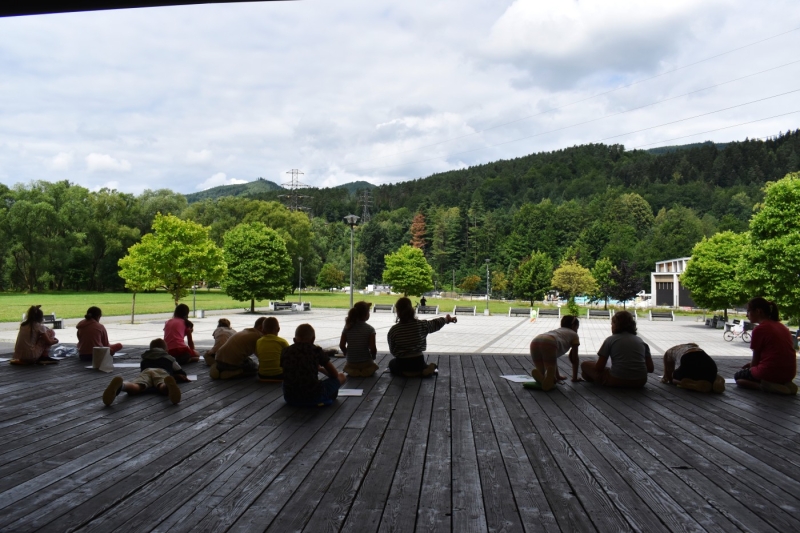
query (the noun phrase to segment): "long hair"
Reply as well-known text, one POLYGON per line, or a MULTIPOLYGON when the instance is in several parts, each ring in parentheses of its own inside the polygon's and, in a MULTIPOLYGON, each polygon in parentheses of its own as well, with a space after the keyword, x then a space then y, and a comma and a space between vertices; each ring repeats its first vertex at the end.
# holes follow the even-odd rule
POLYGON ((612 332, 613 334, 625 332, 635 335, 637 334, 637 326, 632 314, 626 311, 617 311, 612 318, 612 332))
POLYGON ((44 319, 43 311, 42 313, 41 309, 41 305, 34 305, 29 308, 26 315, 26 319, 20 325, 25 326, 34 323, 42 323, 44 319))
POLYGON ((175 308, 173 317, 177 318, 181 318, 186 319, 188 318, 190 309, 189 309, 188 305, 184 304, 179 304, 175 308))
POLYGON ((99 321, 102 315, 102 312, 100 308, 95 306, 93 306, 88 309, 84 319, 88 319, 87 320, 91 319, 99 321))
POLYGON ((771 320, 775 321, 779 321, 779 312, 777 304, 762 297, 754 297, 748 302, 747 307, 748 310, 758 310, 760 311, 771 320))
POLYGON ((406 297, 400 297, 395 304, 395 311, 397 315, 401 322, 405 322, 412 321, 415 317, 415 311, 412 303, 410 299, 406 297))
POLYGON ((366 321, 368 318, 370 313, 371 303, 364 301, 360 301, 355 303, 353 307, 348 312, 345 323, 345 330, 349 330, 359 321, 366 321))

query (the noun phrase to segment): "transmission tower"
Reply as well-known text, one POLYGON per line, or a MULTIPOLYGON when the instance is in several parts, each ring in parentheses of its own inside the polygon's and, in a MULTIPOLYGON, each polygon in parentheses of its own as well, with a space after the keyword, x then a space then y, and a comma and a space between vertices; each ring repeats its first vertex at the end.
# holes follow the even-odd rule
POLYGON ((291 211, 309 211, 310 208, 301 204, 303 200, 313 198, 310 196, 298 194, 300 189, 309 187, 307 185, 299 181, 298 176, 305 174, 297 169, 292 169, 286 173, 291 175, 291 180, 282 184, 284 188, 289 190, 289 194, 279 195, 279 196, 286 204, 291 211))
POLYGON ((358 206, 362 208, 362 214, 361 219, 363 224, 371 220, 370 213, 369 209, 373 206, 373 200, 371 194, 369 190, 365 190, 360 193, 358 200, 358 206))

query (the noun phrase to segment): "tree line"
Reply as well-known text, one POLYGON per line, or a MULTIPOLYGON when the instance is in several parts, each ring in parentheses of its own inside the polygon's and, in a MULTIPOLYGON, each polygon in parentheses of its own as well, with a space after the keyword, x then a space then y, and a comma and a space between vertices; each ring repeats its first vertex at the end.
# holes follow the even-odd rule
MULTIPOLYGON (((407 244, 420 250, 430 266, 432 282, 438 289, 486 290, 486 258, 493 293, 532 299, 540 296, 542 283, 567 260, 591 271, 598 286, 620 286, 609 276, 644 281, 658 260, 691 255, 694 244, 722 232, 746 233, 754 208, 764 200, 764 185, 800 168, 800 131, 793 131, 765 141, 749 140, 720 147, 710 144, 661 152, 627 151, 619 145, 587 145, 478 166, 372 189, 375 204, 370 221, 355 227, 354 275, 357 286, 383 282, 387 256, 407 244), (550 275, 540 274, 549 265, 550 275)), ((341 221, 347 213, 360 213, 356 195, 344 188, 313 192, 309 213, 288 211, 277 199, 277 192, 269 191, 246 197, 209 198, 189 204, 184 196, 168 190, 149 191, 137 196, 110 190, 91 191, 65 181, 52 183, 42 181, 0 188, 0 290, 123 290, 126 283, 119 274, 119 261, 152 230, 157 212, 207 227, 210 240, 224 252, 225 234, 242 224, 262 223, 283 241, 288 258, 289 288, 297 287, 301 256, 303 286, 343 286, 350 263, 350 228, 341 221)))

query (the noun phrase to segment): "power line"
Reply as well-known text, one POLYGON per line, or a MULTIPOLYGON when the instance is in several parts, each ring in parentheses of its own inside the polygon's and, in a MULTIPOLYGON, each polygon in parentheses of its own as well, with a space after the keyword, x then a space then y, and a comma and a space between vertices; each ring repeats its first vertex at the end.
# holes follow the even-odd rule
POLYGON ((661 73, 650 77, 641 79, 613 89, 595 94, 591 96, 533 114, 477 131, 414 148, 365 160, 362 162, 367 162, 417 151, 422 149, 440 145, 449 142, 484 133, 495 129, 540 116, 622 90, 645 82, 650 81, 711 60, 757 45, 800 30, 800 27, 792 29, 718 54, 661 73))
POLYGON ((361 218, 363 224, 370 221, 371 217, 369 209, 373 206, 373 201, 370 190, 363 190, 359 196, 358 204, 362 209, 362 216, 361 218))
MULTIPOLYGON (((662 140, 650 143, 643 144, 630 148, 633 150, 652 145, 684 139, 690 137, 711 133, 750 124, 794 114, 800 113, 800 110, 799 110, 789 112, 764 118, 754 120, 733 125, 723 127, 674 138, 662 140)), ((774 137, 772 135, 764 138, 774 137)))

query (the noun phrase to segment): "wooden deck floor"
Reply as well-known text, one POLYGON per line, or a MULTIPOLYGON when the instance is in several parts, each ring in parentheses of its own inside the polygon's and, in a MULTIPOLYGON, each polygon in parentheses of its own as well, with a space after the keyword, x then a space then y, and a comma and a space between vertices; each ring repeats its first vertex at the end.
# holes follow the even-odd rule
MULTIPOLYGON (((160 395, 120 396, 112 407, 104 407, 99 397, 112 375, 91 371, 72 359, 50 367, 25 368, 0 365, 0 531, 290 531, 454 531, 800 531, 800 419, 797 398, 732 389, 720 396, 685 391, 658 383, 660 364, 644 391, 612 391, 583 383, 562 385, 550 393, 527 390, 498 376, 527 372, 529 359, 516 356, 432 355, 441 368, 438 377, 426 380, 392 378, 388 373, 374 378, 349 380, 348 388, 364 388, 364 397, 341 398, 329 409, 297 409, 284 405, 279 386, 248 381, 212 382, 199 364, 187 369, 200 375, 198 382, 182 385, 183 400, 177 408, 160 395)), ((721 371, 730 376, 743 359, 718 359, 721 371)), ((138 371, 124 368, 120 373, 129 379, 138 371)))

